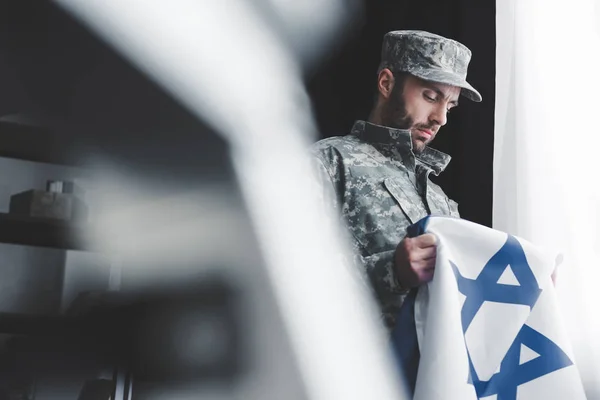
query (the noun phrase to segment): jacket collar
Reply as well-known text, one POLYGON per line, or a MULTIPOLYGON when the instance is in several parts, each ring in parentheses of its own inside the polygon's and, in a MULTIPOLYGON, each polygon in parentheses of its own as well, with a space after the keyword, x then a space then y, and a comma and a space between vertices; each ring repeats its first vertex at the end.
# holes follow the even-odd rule
POLYGON ((399 161, 409 165, 413 163, 414 158, 427 167, 437 176, 446 168, 452 158, 447 154, 427 146, 420 154, 415 155, 412 150, 412 143, 410 130, 397 129, 389 127, 378 125, 365 121, 359 120, 354 123, 351 134, 381 150, 385 150, 384 155, 394 158, 400 158, 399 161))

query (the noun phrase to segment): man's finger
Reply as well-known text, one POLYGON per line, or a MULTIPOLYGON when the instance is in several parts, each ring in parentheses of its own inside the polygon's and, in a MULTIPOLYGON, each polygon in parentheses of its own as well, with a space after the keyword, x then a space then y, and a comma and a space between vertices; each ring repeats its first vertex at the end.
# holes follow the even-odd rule
POLYGON ((421 284, 426 283, 432 280, 434 274, 434 270, 433 269, 429 269, 427 270, 423 270, 418 272, 417 275, 418 279, 421 284))
POLYGON ((430 233, 427 233, 416 237, 414 243, 417 247, 421 248, 425 248, 435 246, 437 242, 437 240, 436 236, 430 233))
POLYGON ((415 262, 423 260, 428 260, 436 257, 437 251, 435 247, 427 247, 425 248, 415 248, 410 251, 409 258, 410 262, 415 262))
POLYGON ((432 270, 434 269, 436 264, 435 259, 430 259, 428 260, 423 260, 416 263, 412 265, 413 270, 416 271, 423 271, 432 270))

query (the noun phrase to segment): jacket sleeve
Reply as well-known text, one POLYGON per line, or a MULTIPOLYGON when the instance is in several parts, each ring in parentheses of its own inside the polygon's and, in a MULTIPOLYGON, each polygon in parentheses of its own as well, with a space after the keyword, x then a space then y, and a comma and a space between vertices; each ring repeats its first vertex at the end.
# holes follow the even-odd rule
MULTIPOLYGON (((389 304, 397 302, 398 296, 407 293, 399 285, 394 272, 394 256, 395 250, 386 251, 366 256, 362 255, 360 249, 358 241, 345 228, 346 238, 352 250, 351 258, 354 265, 360 272, 363 281, 368 281, 370 288, 374 293, 385 312, 389 304)), ((323 159, 317 155, 315 159, 315 169, 323 200, 330 210, 333 217, 341 219, 341 213, 343 197, 343 173, 334 160, 323 159)), ((346 222, 341 220, 342 226, 346 227, 346 222)))

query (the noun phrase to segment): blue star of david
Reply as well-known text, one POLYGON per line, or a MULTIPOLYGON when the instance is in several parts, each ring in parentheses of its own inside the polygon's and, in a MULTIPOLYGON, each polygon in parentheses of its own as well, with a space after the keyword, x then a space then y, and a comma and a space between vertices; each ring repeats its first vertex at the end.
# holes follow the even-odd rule
MULTIPOLYGON (((464 278, 455 264, 450 262, 458 284, 459 291, 467 297, 461 311, 461 320, 464 334, 485 301, 523 305, 534 307, 542 291, 528 263, 522 247, 516 238, 509 235, 504 245, 487 263, 476 279, 464 278), (497 282, 509 264, 520 286, 501 284, 497 282)), ((516 400, 518 386, 560 369, 572 365, 572 361, 557 345, 545 336, 527 325, 523 325, 500 365, 500 371, 492 376, 489 381, 480 381, 469 354, 469 383, 473 384, 479 398, 497 394, 497 400, 516 400), (520 365, 520 352, 522 344, 537 352, 541 356, 520 365)))
POLYGON ((473 319, 485 301, 524 305, 533 308, 542 291, 539 287, 536 279, 530 268, 520 243, 513 236, 508 236, 504 245, 488 262, 475 280, 463 277, 454 263, 450 262, 458 284, 459 291, 467 297, 461 312, 463 334, 467 330, 473 319), (499 278, 509 265, 518 281, 520 286, 502 284, 498 283, 499 278))

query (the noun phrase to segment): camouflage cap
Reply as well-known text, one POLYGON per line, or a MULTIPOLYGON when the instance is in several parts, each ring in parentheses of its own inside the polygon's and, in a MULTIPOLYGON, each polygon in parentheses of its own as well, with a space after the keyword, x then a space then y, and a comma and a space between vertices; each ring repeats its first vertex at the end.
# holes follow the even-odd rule
POLYGON ((462 88, 461 94, 473 101, 480 102, 482 98, 479 92, 470 85, 466 80, 468 66, 472 53, 467 47, 456 41, 424 31, 408 30, 388 32, 383 38, 382 57, 378 72, 385 68, 389 68, 393 72, 405 71, 424 80, 456 86, 462 88))

